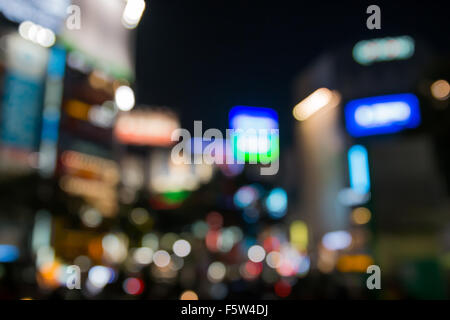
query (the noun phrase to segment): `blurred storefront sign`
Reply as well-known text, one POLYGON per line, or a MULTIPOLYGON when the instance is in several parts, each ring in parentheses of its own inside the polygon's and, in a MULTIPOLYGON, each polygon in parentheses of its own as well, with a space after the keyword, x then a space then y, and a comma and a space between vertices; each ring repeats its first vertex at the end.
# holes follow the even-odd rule
POLYGON ((173 132, 180 127, 177 117, 173 114, 169 112, 150 110, 136 110, 129 113, 120 113, 115 124, 114 132, 115 136, 120 143, 133 145, 150 146, 170 146, 174 144, 171 138, 173 132))
POLYGON ((2 126, 1 139, 4 144, 15 147, 31 150, 36 150, 39 143, 40 123, 44 86, 44 79, 48 57, 47 50, 22 39, 17 35, 13 34, 6 38, 7 44, 7 73, 5 79, 5 83, 2 113, 2 126))
POLYGON ((55 222, 53 244, 54 242, 54 250, 56 255, 65 259, 72 261, 77 257, 82 256, 88 256, 95 263, 101 263, 103 254, 102 243, 102 239, 103 235, 92 231, 70 229, 64 226, 63 221, 59 220, 55 222))
POLYGON ((175 164, 171 159, 171 155, 170 151, 164 150, 155 150, 150 157, 150 170, 149 172, 150 190, 156 193, 165 193, 185 191, 193 191, 199 188, 203 184, 209 182, 213 174, 213 169, 212 165, 202 164, 175 164))
POLYGON ((73 151, 66 151, 61 155, 62 171, 63 174, 59 181, 61 189, 69 194, 83 198, 87 203, 98 210, 105 216, 109 217, 115 215, 118 209, 117 185, 119 181, 120 177, 118 166, 114 161, 73 151))
POLYGON ((75 119, 88 122, 93 125, 100 128, 108 129, 112 128, 114 123, 117 110, 114 105, 114 102, 107 100, 102 105, 98 104, 92 105, 81 101, 76 99, 70 99, 65 102, 64 107, 66 114, 75 119))
POLYGON ((48 50, 23 39, 17 34, 12 34, 5 37, 6 49, 6 71, 2 106, 0 128, 1 132, 0 136, 1 146, 2 169, 8 170, 9 173, 27 171, 36 166, 35 160, 32 154, 37 151, 40 142, 42 109, 45 83, 45 79, 48 57, 48 50))
POLYGON ((364 195, 370 192, 370 177, 369 162, 367 150, 364 146, 360 145, 355 145, 350 148, 348 152, 348 156, 350 181, 351 189, 356 193, 364 195))
POLYGON ((39 142, 39 123, 41 104, 42 90, 43 88, 41 83, 12 74, 6 76, 4 107, 2 117, 2 133, 1 138, 3 143, 8 145, 31 150, 36 149, 39 142))
POLYGON ((419 102, 415 95, 407 93, 408 94, 398 94, 364 98, 351 101, 345 106, 345 118, 347 131, 354 137, 361 137, 382 134, 395 133, 406 129, 418 127, 421 121, 419 102))
POLYGON ((400 37, 390 37, 378 39, 366 40, 361 41, 356 44, 353 49, 353 57, 359 64, 366 65, 376 62, 407 59, 413 56, 415 49, 415 44, 413 39, 408 36, 404 36, 400 37))
POLYGON ((69 174, 94 179, 102 180, 112 185, 116 185, 119 181, 119 172, 117 164, 114 161, 106 159, 73 151, 67 151, 63 153, 62 157, 63 171, 69 174))
POLYGON ((66 11, 72 1, 68 0, 13 0, 15 1, 7 0, 0 0, 0 10, 8 19, 19 23, 28 20, 50 29, 57 33, 61 29, 67 14, 66 11))

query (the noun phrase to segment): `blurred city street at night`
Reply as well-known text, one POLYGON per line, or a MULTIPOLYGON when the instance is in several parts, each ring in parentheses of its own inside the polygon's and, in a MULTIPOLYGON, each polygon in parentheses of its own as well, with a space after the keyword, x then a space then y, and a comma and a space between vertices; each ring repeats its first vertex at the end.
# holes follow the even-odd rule
POLYGON ((442 1, 403 1, 371 3, 359 1, 129 0, 0 0, 0 300, 244 300, 306 300, 317 299, 422 300, 450 298, 450 26, 442 1))

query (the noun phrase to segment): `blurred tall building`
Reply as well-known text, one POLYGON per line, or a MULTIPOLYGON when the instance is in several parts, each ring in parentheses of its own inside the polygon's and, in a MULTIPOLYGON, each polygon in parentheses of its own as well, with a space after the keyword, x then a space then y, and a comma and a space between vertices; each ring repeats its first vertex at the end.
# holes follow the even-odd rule
MULTIPOLYGON (((120 175, 115 158, 113 132, 115 118, 118 113, 115 92, 120 86, 131 87, 134 81, 134 28, 139 21, 127 21, 126 2, 121 0, 106 1, 66 0, 38 1, 32 0, 6 1, 0 0, 2 49, 1 60, 1 84, 0 161, 1 183, 0 226, 8 232, 1 232, 0 245, 10 248, 15 255, 0 258, 1 262, 15 262, 24 267, 10 271, 9 277, 16 277, 31 285, 36 281, 41 288, 53 288, 57 283, 57 271, 64 261, 70 263, 79 255, 88 254, 88 245, 96 235, 80 226, 78 216, 88 224, 116 214, 118 210, 117 187, 120 175)), ((141 16, 132 11, 134 19, 141 16)))
MULTIPOLYGON (((445 179, 450 169, 445 160, 447 156, 440 141, 443 135, 449 138, 448 101, 438 101, 431 95, 430 86, 437 80, 448 77, 448 67, 432 51, 423 40, 404 36, 361 41, 324 54, 299 76, 295 84, 295 103, 301 101, 294 110, 294 115, 299 121, 296 129, 298 156, 301 160, 298 212, 310 225, 315 250, 322 245, 322 237, 330 231, 347 230, 355 237, 362 237, 363 245, 345 250, 341 254, 365 253, 369 255, 381 268, 386 279, 397 276, 404 281, 409 295, 417 298, 446 296, 443 278, 445 265, 439 258, 446 248, 441 237, 449 223, 449 184, 445 179), (353 138, 345 114, 351 101, 362 98, 373 98, 410 92, 419 98, 421 124, 417 127, 394 133, 372 134, 353 138), (351 171, 348 152, 352 145, 361 145, 367 150, 369 167, 370 189, 365 198, 356 197, 351 188, 351 171), (359 226, 354 219, 361 207, 370 213, 371 221, 363 226, 359 226), (331 102, 331 91, 340 97, 339 103, 331 102), (436 117, 447 117, 447 122, 435 122, 436 117), (427 290, 427 281, 435 286, 435 290, 427 290), (409 272, 415 273, 413 277, 404 276, 409 272)), ((393 106, 372 116, 383 116, 388 118, 395 111, 393 106)))

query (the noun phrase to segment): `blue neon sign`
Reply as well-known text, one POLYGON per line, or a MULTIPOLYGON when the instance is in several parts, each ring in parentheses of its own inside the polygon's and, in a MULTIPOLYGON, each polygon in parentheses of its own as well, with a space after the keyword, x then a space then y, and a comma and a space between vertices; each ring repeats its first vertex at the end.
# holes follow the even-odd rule
POLYGON ((349 173, 350 177, 350 184, 351 188, 355 193, 362 194, 367 194, 370 190, 370 178, 369 167, 368 154, 366 148, 361 145, 355 145, 350 148, 348 152, 349 173))
POLYGON ((349 102, 345 107, 345 118, 347 131, 354 137, 359 137, 383 134, 395 133, 407 129, 419 127, 421 120, 419 102, 416 96, 412 94, 407 93, 405 94, 397 94, 372 97, 354 100, 349 102))

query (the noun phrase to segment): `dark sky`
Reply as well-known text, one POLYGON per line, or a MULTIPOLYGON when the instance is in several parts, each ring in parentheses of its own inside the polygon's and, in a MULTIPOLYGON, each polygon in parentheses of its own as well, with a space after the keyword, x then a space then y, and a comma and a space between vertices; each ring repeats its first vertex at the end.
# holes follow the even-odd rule
POLYGON ((292 93, 293 80, 318 54, 345 44, 353 44, 359 40, 394 35, 409 35, 424 37, 435 47, 448 51, 449 29, 448 11, 444 9, 444 1, 337 1, 323 1, 205 0, 147 0, 148 7, 138 31, 137 60, 137 91, 138 103, 170 106, 181 114, 183 126, 189 128, 194 120, 203 120, 205 128, 214 127, 226 129, 228 110, 235 105, 243 105, 271 107, 278 111, 280 118, 280 129, 293 129, 292 108, 294 104, 292 93), (366 7, 371 4, 377 4, 381 7, 382 19, 382 29, 373 31, 366 28, 366 7))

